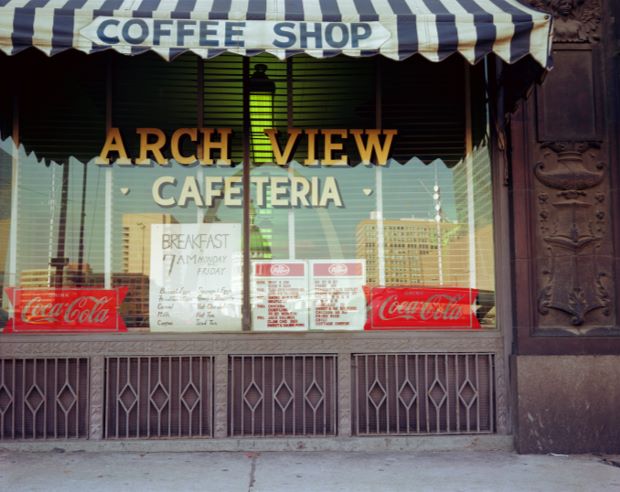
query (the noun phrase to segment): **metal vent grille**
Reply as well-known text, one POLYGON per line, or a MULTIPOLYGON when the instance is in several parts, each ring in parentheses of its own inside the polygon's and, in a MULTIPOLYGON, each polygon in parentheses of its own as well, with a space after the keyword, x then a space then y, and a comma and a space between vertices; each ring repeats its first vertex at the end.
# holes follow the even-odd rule
POLYGON ((315 436, 336 435, 336 356, 316 355, 273 356, 255 356, 232 356, 230 360, 229 403, 229 434, 233 436, 283 436, 296 435, 315 436))
POLYGON ((88 433, 87 423, 88 403, 88 376, 89 368, 87 359, 45 358, 47 359, 0 359, 0 439, 63 439, 87 437, 88 433))
POLYGON ((106 359, 105 438, 112 438, 208 437, 212 435, 212 357, 123 357, 106 359))
POLYGON ((353 358, 353 433, 359 435, 394 434, 433 434, 488 433, 493 432, 494 418, 493 389, 493 374, 494 360, 492 354, 355 354, 353 358))

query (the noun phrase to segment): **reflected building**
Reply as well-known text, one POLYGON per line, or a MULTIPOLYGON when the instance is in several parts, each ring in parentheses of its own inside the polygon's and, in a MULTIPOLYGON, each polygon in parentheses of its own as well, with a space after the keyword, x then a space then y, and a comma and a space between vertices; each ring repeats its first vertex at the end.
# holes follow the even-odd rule
MULTIPOLYGON (((75 288, 85 286, 92 286, 97 283, 97 276, 93 274, 91 267, 88 263, 83 264, 81 269, 79 263, 68 263, 62 270, 62 282, 61 284, 63 288, 75 288)), ((53 266, 47 268, 22 270, 19 281, 19 288, 53 288, 56 275, 56 270, 53 266)))
POLYGON ((151 225, 156 224, 178 224, 177 220, 172 214, 150 213, 127 213, 122 216, 123 238, 123 273, 132 273, 144 275, 148 277, 150 273, 151 229, 151 225))
POLYGON ((5 268, 7 267, 9 243, 10 229, 10 218, 6 218, 4 219, 0 219, 0 305, 3 305, 3 299, 5 276, 5 268))
MULTIPOLYGON (((453 283, 453 277, 463 276, 463 271, 455 271, 452 266, 449 271, 439 263, 438 232, 437 222, 431 220, 411 219, 383 220, 384 250, 383 265, 386 285, 391 286, 416 285, 438 285, 440 281, 440 270, 443 270, 444 284, 453 283)), ((370 218, 359 222, 356 229, 357 251, 357 258, 366 260, 367 281, 368 285, 380 285, 380 262, 377 237, 378 219, 370 218)), ((462 224, 444 222, 439 224, 439 233, 443 245, 465 235, 466 231, 462 224)), ((447 254, 445 248, 441 253, 444 261, 447 254)), ((466 256, 463 264, 467 265, 466 256)))
POLYGON ((269 219, 271 216, 271 210, 270 206, 267 210, 257 210, 252 202, 250 205, 250 256, 252 260, 265 259, 272 259, 273 256, 271 247, 272 243, 272 232, 271 228, 266 228, 263 230, 255 223, 257 215, 259 216, 263 215, 269 219))
POLYGON ((470 247, 474 250, 471 261, 475 261, 476 269, 475 281, 473 287, 482 290, 495 291, 495 275, 493 217, 493 195, 491 189, 489 148, 484 140, 478 147, 474 148, 468 166, 463 162, 453 168, 453 180, 458 222, 471 225, 475 232, 473 239, 466 236, 459 240, 447 245, 447 258, 458 257, 454 251, 465 251, 468 256, 470 247), (468 196, 470 197, 472 207, 468 202, 468 196))
MULTIPOLYGON (((476 269, 475 275, 470 274, 470 241, 467 224, 443 222, 439 223, 439 233, 441 244, 441 259, 438 244, 438 231, 437 224, 434 220, 400 219, 400 220, 383 220, 384 236, 384 265, 385 285, 390 286, 422 285, 429 286, 471 287, 494 292, 493 230, 492 224, 486 224, 476 228, 474 240, 475 250, 474 254, 476 269), (475 279, 474 286, 471 279, 475 279)), ((380 262, 378 257, 377 234, 377 219, 367 219, 358 223, 356 235, 357 241, 357 257, 366 260, 367 280, 368 285, 379 285, 380 262)))
POLYGON ((5 266, 8 259, 8 251, 10 232, 10 218, 0 219, 0 271, 4 271, 5 266))
POLYGON ((149 308, 149 285, 151 246, 151 224, 177 224, 178 220, 172 214, 150 213, 127 213, 122 216, 123 236, 123 274, 112 274, 112 287, 128 287, 128 292, 121 308, 121 313, 128 327, 141 327, 148 326, 149 308))

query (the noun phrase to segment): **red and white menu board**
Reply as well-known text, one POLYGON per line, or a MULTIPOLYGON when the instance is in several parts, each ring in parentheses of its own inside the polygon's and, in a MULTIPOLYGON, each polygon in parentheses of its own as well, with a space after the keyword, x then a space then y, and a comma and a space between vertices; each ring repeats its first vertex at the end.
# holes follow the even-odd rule
POLYGON ((310 270, 310 288, 311 292, 310 325, 313 329, 326 330, 363 330, 366 320, 366 299, 363 288, 366 280, 365 273, 365 260, 342 260, 338 261, 320 260, 311 260, 309 264, 310 270))
POLYGON ((283 261, 253 261, 253 303, 252 310, 253 322, 252 326, 254 331, 304 331, 308 329, 308 289, 307 266, 305 261, 287 260, 283 261))

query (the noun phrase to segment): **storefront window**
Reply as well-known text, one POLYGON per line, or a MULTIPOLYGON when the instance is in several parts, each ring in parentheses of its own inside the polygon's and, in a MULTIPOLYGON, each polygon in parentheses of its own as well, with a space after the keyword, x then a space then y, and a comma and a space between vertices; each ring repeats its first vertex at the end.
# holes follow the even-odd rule
POLYGON ((484 66, 469 67, 459 58, 436 64, 416 58, 397 63, 382 59, 314 59, 303 55, 283 62, 265 54, 249 59, 227 54, 205 62, 189 54, 167 63, 150 54, 129 58, 108 54, 85 57, 71 52, 49 59, 32 52, 11 58, 10 63, 27 67, 20 81, 2 87, 3 116, 0 149, 0 260, 4 267, 3 332, 139 331, 148 332, 427 330, 495 328, 493 214, 484 66), (41 72, 50 78, 49 90, 36 89, 41 72), (84 68, 79 74, 69 69, 78 57, 84 68))

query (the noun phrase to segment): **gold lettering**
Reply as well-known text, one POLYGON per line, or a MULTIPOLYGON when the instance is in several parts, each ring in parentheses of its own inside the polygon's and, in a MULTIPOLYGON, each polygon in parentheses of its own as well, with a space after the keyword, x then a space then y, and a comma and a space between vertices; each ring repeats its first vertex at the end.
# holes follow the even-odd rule
POLYGON ((269 138, 276 164, 281 165, 287 165, 291 160, 291 155, 299 136, 303 131, 300 129, 290 129, 288 132, 288 137, 284 151, 282 153, 277 136, 279 132, 277 129, 265 129, 264 132, 269 138))
POLYGON ((128 156, 119 129, 113 127, 108 130, 105 143, 99 156, 95 162, 99 165, 110 165, 110 161, 109 156, 110 152, 117 152, 119 156, 116 160, 116 163, 122 165, 130 165, 131 161, 128 156))
POLYGON ((203 136, 202 149, 202 155, 200 161, 201 165, 213 165, 215 162, 212 157, 212 152, 214 149, 218 149, 220 153, 220 157, 217 161, 217 164, 222 165, 230 165, 231 161, 229 158, 229 138, 233 129, 227 128, 216 129, 220 136, 220 141, 212 141, 211 136, 217 131, 212 128, 205 128, 200 130, 203 136))
POLYGON ((308 153, 307 157, 304 161, 304 166, 310 166, 319 165, 318 161, 316 157, 316 136, 318 133, 318 129, 307 129, 303 131, 307 135, 308 141, 308 153))
POLYGON ((322 161, 322 165, 337 166, 347 165, 348 159, 346 155, 343 155, 339 158, 334 158, 332 154, 334 152, 343 150, 343 142, 333 142, 332 138, 336 136, 343 138, 347 138, 348 132, 346 129, 330 129, 320 131, 324 136, 324 157, 322 161))
POLYGON ((177 163, 184 165, 190 165, 197 161, 196 155, 192 154, 188 156, 183 156, 180 152, 180 141, 183 136, 187 135, 193 143, 197 141, 197 129, 193 128, 182 128, 176 130, 172 135, 170 144, 172 157, 177 163))
POLYGON ((399 132, 393 129, 383 130, 376 130, 378 129, 368 130, 353 129, 349 131, 354 136, 356 144, 362 163, 367 165, 371 163, 373 151, 377 157, 376 164, 384 166, 387 162, 394 136, 399 132), (380 144, 379 134, 385 135, 385 139, 383 145, 380 144), (366 134, 368 137, 365 144, 361 134, 366 134))
POLYGON ((136 160, 136 164, 141 165, 147 165, 151 162, 147 156, 149 152, 153 155, 155 162, 160 165, 166 165, 168 162, 163 155, 161 151, 166 142, 166 137, 162 130, 155 128, 137 128, 136 132, 140 137, 140 151, 138 159, 136 160), (155 142, 149 143, 149 136, 153 135, 156 139, 155 142))

